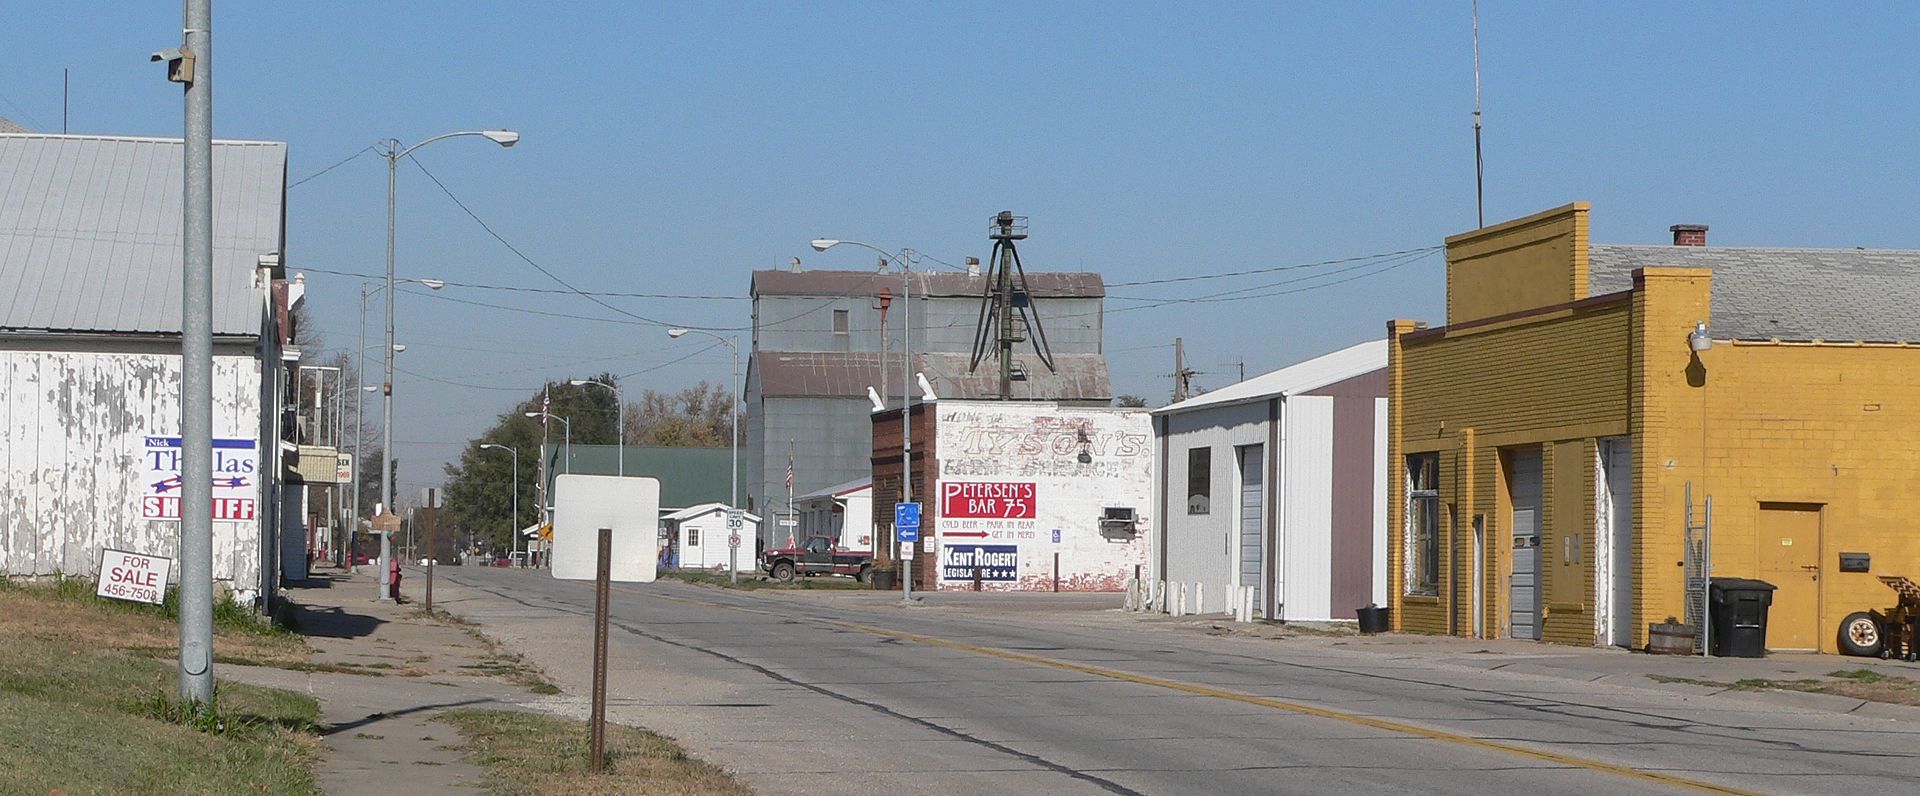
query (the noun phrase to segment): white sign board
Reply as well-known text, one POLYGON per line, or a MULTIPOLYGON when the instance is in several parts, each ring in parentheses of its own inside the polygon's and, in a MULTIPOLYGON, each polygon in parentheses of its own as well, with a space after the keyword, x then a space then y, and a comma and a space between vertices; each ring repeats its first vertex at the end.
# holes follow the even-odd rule
POLYGON ((562 474, 555 479, 555 501, 550 572, 555 579, 594 580, 596 576, 599 528, 612 528, 610 580, 625 582, 651 582, 656 579, 660 484, 656 478, 562 474))
POLYGON ((116 550, 108 549, 103 551, 96 592, 97 596, 155 604, 163 604, 172 563, 172 559, 116 550))
MULTIPOLYGON (((260 487, 258 447, 255 440, 214 438, 212 442, 212 519, 220 521, 251 521, 256 519, 260 487)), ((176 521, 180 520, 181 468, 181 437, 144 436, 140 471, 141 517, 149 520, 176 521)))

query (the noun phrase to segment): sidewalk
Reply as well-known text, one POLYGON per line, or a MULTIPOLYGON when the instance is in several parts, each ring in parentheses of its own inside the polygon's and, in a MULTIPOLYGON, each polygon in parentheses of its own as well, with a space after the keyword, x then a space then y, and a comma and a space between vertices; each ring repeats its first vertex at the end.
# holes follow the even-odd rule
MULTIPOLYGON (((377 601, 372 569, 364 567, 352 575, 321 563, 308 581, 287 587, 298 628, 315 650, 309 671, 218 664, 218 676, 248 683, 305 692, 321 701, 325 752, 315 769, 317 785, 331 796, 480 792, 483 772, 461 759, 462 738, 454 727, 431 720, 442 711, 458 707, 515 708, 541 699, 527 688, 495 678, 501 663, 488 643, 458 626, 424 618, 418 604, 377 601)), ((420 591, 404 581, 410 594, 420 591)))

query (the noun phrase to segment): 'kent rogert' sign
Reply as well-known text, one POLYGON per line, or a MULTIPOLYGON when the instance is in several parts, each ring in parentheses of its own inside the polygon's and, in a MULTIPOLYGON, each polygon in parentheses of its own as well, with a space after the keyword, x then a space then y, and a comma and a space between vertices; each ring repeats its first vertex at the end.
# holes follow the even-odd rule
POLYGON ((163 604, 172 563, 172 559, 116 550, 108 549, 103 551, 96 592, 97 596, 155 604, 163 604))
MULTIPOLYGON (((212 442, 212 519, 226 521, 250 521, 256 519, 259 490, 258 446, 254 440, 214 438, 212 442)), ((140 472, 141 517, 152 520, 175 521, 180 520, 181 468, 181 437, 148 436, 143 438, 142 468, 140 472)))

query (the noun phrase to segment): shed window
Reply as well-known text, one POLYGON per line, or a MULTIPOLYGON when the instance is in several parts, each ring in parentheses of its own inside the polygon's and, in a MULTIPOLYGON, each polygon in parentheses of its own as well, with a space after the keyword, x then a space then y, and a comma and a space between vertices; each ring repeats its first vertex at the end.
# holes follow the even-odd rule
POLYGON ((1439 548, 1439 453, 1421 453, 1406 456, 1406 486, 1407 492, 1406 519, 1406 570, 1405 593, 1412 595, 1436 595, 1438 590, 1439 548))
POLYGON ((1205 515, 1210 513, 1211 473, 1211 449, 1207 447, 1189 449, 1187 476, 1188 489, 1187 510, 1188 515, 1205 515))
POLYGON ((700 545, 700 530, 697 528, 689 528, 687 532, 688 533, 687 542, 687 546, 692 547, 700 545))
POLYGON ((837 309, 833 311, 833 333, 837 335, 845 335, 849 334, 849 311, 844 309, 837 309))

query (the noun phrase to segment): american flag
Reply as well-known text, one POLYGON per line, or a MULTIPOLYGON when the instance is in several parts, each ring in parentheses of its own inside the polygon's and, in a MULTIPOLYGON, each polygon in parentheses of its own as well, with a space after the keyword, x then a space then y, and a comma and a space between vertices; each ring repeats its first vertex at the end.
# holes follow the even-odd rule
POLYGON ((790 491, 793 487, 794 471, 793 457, 790 452, 789 461, 786 470, 785 476, 786 480, 786 486, 790 491))

